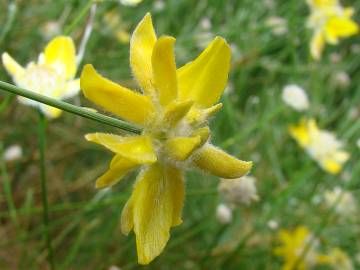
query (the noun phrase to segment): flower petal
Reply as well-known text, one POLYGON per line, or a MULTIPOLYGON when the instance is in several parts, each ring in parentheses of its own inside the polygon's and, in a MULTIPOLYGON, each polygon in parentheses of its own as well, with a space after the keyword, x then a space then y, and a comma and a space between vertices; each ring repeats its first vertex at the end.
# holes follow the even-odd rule
POLYGON ((359 27, 355 22, 350 19, 341 17, 333 17, 328 20, 325 27, 325 32, 328 39, 330 41, 336 40, 340 37, 348 37, 353 35, 359 32, 359 27))
POLYGON ((2 54, 2 61, 5 68, 8 73, 13 77, 23 74, 25 70, 24 69, 21 65, 16 62, 9 54, 5 52, 5 53, 2 54))
POLYGON ((152 55, 152 60, 153 76, 155 88, 158 93, 159 100, 161 105, 165 106, 177 98, 177 79, 175 59, 174 50, 175 38, 167 36, 158 39, 155 44, 152 55))
POLYGON ((172 174, 173 170, 169 170, 162 164, 156 163, 141 173, 138 178, 132 195, 133 205, 134 231, 136 235, 136 240, 138 256, 138 260, 140 264, 148 264, 162 252, 170 236, 170 228, 179 221, 174 215, 178 210, 182 196, 174 196, 177 185, 172 184, 173 179, 177 178, 172 174))
POLYGON ((208 144, 203 146, 197 153, 194 158, 194 164, 203 170, 209 172, 214 175, 218 176, 222 178, 231 179, 238 178, 248 173, 252 166, 252 162, 248 162, 237 159, 220 149, 208 144))
POLYGON ((62 110, 59 109, 54 107, 43 104, 40 104, 40 109, 45 116, 50 119, 54 119, 59 117, 62 113, 62 110))
POLYGON ((164 122, 173 127, 174 126, 188 113, 191 108, 193 104, 193 101, 189 100, 186 101, 174 102, 166 106, 164 114, 164 122))
POLYGON ((325 45, 325 38, 322 32, 323 31, 317 31, 313 36, 310 43, 310 49, 312 57, 316 60, 319 60, 321 57, 321 55, 325 45))
POLYGON ((185 191, 185 187, 183 174, 181 170, 174 167, 169 166, 165 168, 167 178, 170 179, 171 183, 171 191, 173 203, 173 208, 174 206, 173 213, 172 226, 177 226, 181 224, 182 222, 182 211, 184 203, 185 191))
POLYGON ((111 134, 99 133, 86 134, 85 138, 90 141, 100 144, 112 151, 123 157, 139 164, 149 164, 154 163, 157 159, 156 154, 151 141, 150 137, 146 136, 134 136, 124 137, 116 135, 111 134))
POLYGON ((193 137, 178 137, 172 138, 167 141, 165 145, 166 151, 171 158, 177 161, 183 161, 187 159, 199 146, 201 142, 201 140, 200 136, 197 136, 193 137))
POLYGON ((78 94, 78 93, 80 90, 80 79, 74 79, 76 80, 71 80, 65 83, 65 86, 63 90, 62 90, 60 95, 60 99, 66 99, 71 98, 78 94))
POLYGON ((230 66, 231 53, 230 48, 226 41, 220 37, 216 37, 211 43, 194 61, 187 64, 178 70, 179 94, 180 99, 185 100, 190 99, 194 100, 196 105, 203 108, 209 107, 218 101, 224 90, 226 85, 230 66))
POLYGON ((137 124, 143 125, 150 120, 153 115, 155 110, 150 98, 134 92, 107 79, 98 74, 92 65, 86 65, 83 70, 80 79, 81 89, 86 97, 107 110, 127 120, 137 124))
POLYGON ((75 75, 77 66, 76 63, 76 54, 75 47, 73 41, 70 37, 64 36, 58 36, 51 40, 46 47, 44 52, 45 58, 45 63, 49 65, 54 67, 60 74, 63 74, 65 79, 72 79, 75 75))
POLYGON ((122 211, 121 218, 121 231, 124 235, 128 235, 130 233, 134 226, 133 215, 133 204, 132 195, 128 200, 124 207, 122 211))
POLYGON ((192 136, 200 136, 200 146, 204 145, 209 139, 210 135, 210 131, 209 127, 205 126, 207 127, 203 127, 196 130, 192 133, 192 136))
POLYGON ((153 93, 152 76, 153 76, 152 69, 152 63, 151 59, 153 51, 154 46, 156 41, 156 35, 154 30, 150 13, 147 13, 137 26, 131 38, 130 45, 130 63, 133 73, 139 84, 142 88, 144 92, 149 95, 153 93))
POLYGON ((115 164, 109 168, 110 169, 106 172, 96 180, 96 185, 94 186, 99 189, 108 187, 113 185, 120 181, 129 171, 137 167, 139 164, 130 160, 123 158, 119 159, 118 156, 115 156, 116 160, 117 159, 115 164))

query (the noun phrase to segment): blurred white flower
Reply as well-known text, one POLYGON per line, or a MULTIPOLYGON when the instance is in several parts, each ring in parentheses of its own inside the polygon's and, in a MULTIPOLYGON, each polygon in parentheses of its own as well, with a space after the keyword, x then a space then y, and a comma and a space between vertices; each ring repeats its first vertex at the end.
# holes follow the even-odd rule
POLYGON ((309 108, 309 102, 308 97, 304 89, 303 89, 297 85, 293 84, 292 84, 285 86, 282 92, 282 98, 285 103, 297 111, 303 111, 309 108))
POLYGON ((141 0, 119 0, 120 4, 127 6, 135 6, 139 4, 139 3, 143 1, 141 0))
POLYGON ((201 28, 205 30, 209 30, 212 26, 212 24, 209 18, 207 17, 205 17, 201 19, 200 24, 201 28))
POLYGON ((222 203, 218 205, 216 211, 216 216, 218 221, 223 224, 227 224, 231 223, 232 219, 232 210, 225 204, 222 203))
POLYGON ((4 155, 4 160, 7 161, 12 161, 20 159, 22 157, 23 153, 21 146, 17 145, 11 145, 13 146, 9 146, 6 150, 5 148, 4 155))
POLYGON ((348 74, 344 71, 339 71, 341 72, 337 72, 334 77, 334 82, 336 85, 337 86, 343 89, 347 88, 350 84, 351 80, 348 74))
POLYGON ((154 10, 157 11, 161 11, 165 8, 165 4, 163 0, 156 0, 153 5, 154 10))
POLYGON ((56 36, 61 34, 62 31, 60 23, 56 21, 48 21, 40 28, 40 32, 44 39, 48 41, 49 40, 56 36))
POLYGON ((218 187, 219 193, 223 196, 225 201, 230 205, 239 205, 243 204, 246 205, 250 205, 251 202, 259 200, 255 183, 256 182, 256 178, 252 176, 245 176, 235 179, 222 179, 218 187))
POLYGON ((325 190, 324 195, 325 203, 327 207, 332 207, 339 197, 341 194, 341 197, 337 203, 337 205, 335 208, 335 212, 340 215, 344 216, 349 217, 353 216, 356 213, 357 209, 355 198, 353 197, 352 193, 345 191, 343 191, 341 187, 337 186, 332 190, 326 191, 325 190))
POLYGON ((341 54, 335 52, 330 54, 330 58, 331 62, 335 64, 340 62, 342 59, 341 54))
POLYGON ((110 266, 108 270, 121 270, 121 268, 114 265, 112 266, 110 266))
POLYGON ((270 220, 267 222, 267 226, 272 230, 274 230, 278 229, 279 225, 277 221, 275 220, 270 220))
POLYGON ((265 21, 265 25, 269 28, 270 28, 273 34, 277 36, 280 36, 285 34, 288 32, 287 21, 287 20, 281 17, 270 17, 265 21))

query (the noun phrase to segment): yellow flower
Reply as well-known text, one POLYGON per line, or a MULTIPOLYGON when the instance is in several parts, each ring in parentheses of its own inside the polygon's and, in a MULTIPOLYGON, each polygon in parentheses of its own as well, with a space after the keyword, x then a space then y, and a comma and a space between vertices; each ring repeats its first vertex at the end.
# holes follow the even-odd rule
POLYGON ((115 153, 108 171, 97 180, 96 187, 101 188, 112 186, 130 171, 141 166, 141 171, 137 177, 132 195, 124 207, 121 220, 122 232, 126 234, 133 230, 136 235, 138 258, 139 264, 147 264, 162 252, 170 236, 170 228, 182 223, 181 215, 184 198, 184 188, 183 169, 195 167, 224 178, 236 178, 245 174, 250 170, 252 163, 239 160, 210 144, 209 137, 208 118, 221 108, 221 103, 215 104, 219 99, 226 85, 230 64, 230 48, 223 38, 217 37, 211 43, 195 60, 176 70, 174 51, 175 38, 167 36, 157 38, 152 23, 151 15, 147 14, 135 29, 130 42, 130 63, 132 71, 142 90, 142 94, 119 85, 99 75, 91 65, 85 65, 81 77, 81 88, 86 97, 105 109, 126 120, 141 126, 144 130, 140 136, 122 136, 100 133, 89 134, 85 137, 90 141, 101 144, 115 153))
POLYGON ((330 44, 337 44, 340 38, 345 38, 357 34, 359 30, 359 27, 355 21, 351 20, 351 18, 354 13, 354 8, 343 8, 340 4, 338 0, 307 0, 311 10, 311 14, 308 21, 308 26, 314 30, 314 33, 310 45, 311 53, 314 59, 318 60, 320 58, 326 42, 330 44))
POLYGON ((353 270, 354 268, 353 264, 351 260, 347 254, 344 251, 339 248, 333 248, 327 257, 328 259, 328 264, 332 266, 334 270, 335 269, 348 270, 353 270))
POLYGON ((319 129, 314 119, 309 119, 303 118, 298 125, 291 125, 289 128, 290 135, 297 141, 300 146, 304 148, 313 159, 317 161, 320 166, 326 171, 332 174, 336 174, 340 172, 344 163, 349 159, 349 154, 343 150, 343 143, 336 138, 333 134, 327 131, 319 129))
POLYGON ((286 230, 280 230, 278 235, 278 239, 281 245, 274 249, 274 253, 279 256, 283 257, 284 263, 282 270, 303 270, 308 269, 313 266, 317 264, 321 263, 322 256, 317 254, 316 249, 318 244, 315 240, 304 257, 304 250, 309 242, 312 236, 310 232, 307 227, 303 226, 297 226, 293 232, 286 230), (296 269, 294 267, 297 265, 296 269))
MULTIPOLYGON (((64 99, 72 97, 78 93, 80 89, 80 79, 74 79, 77 67, 75 49, 73 41, 70 37, 62 36, 58 36, 51 40, 47 45, 43 53, 40 54, 37 62, 31 62, 24 68, 19 64, 6 52, 2 54, 2 61, 5 68, 11 76, 16 85, 43 95, 58 99, 64 99)), ((22 97, 18 97, 19 101, 24 104, 34 106, 38 108, 49 118, 54 118, 59 117, 62 111, 56 108, 22 97)))

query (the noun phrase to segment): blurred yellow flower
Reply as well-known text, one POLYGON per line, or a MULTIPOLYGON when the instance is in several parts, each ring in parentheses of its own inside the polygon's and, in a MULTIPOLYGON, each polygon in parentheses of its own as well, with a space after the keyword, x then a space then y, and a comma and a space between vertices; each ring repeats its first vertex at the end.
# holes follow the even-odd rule
POLYGON ((224 39, 216 37, 197 59, 176 70, 174 51, 175 38, 168 36, 157 38, 152 23, 151 15, 147 14, 137 26, 131 38, 130 47, 130 63, 132 71, 142 90, 142 94, 119 85, 103 77, 95 71, 92 65, 85 65, 81 77, 81 88, 86 97, 102 107, 127 121, 143 126, 143 133, 138 136, 123 136, 101 133, 86 134, 88 140, 101 144, 116 154, 111 162, 109 170, 96 181, 96 188, 111 187, 132 170, 141 166, 141 171, 137 178, 132 195, 123 209, 121 221, 122 233, 127 234, 133 230, 136 235, 138 258, 139 264, 147 264, 162 252, 170 236, 170 228, 182 223, 181 215, 184 198, 184 186, 183 169, 195 167, 224 178, 236 178, 248 173, 253 163, 239 160, 219 149, 209 143, 210 131, 208 127, 208 119, 221 108, 221 103, 215 104, 219 99, 226 85, 230 64, 230 48, 224 39))
POLYGON ((113 35, 114 35, 117 40, 121 43, 125 44, 129 43, 130 39, 130 35, 127 30, 127 24, 123 22, 123 21, 120 15, 117 11, 110 11, 106 13, 103 17, 105 28, 105 30, 103 26, 101 26, 101 30, 104 30, 109 32, 113 35))
POLYGON ((315 240, 312 245, 308 250, 304 257, 304 250, 308 244, 312 236, 310 232, 307 227, 303 226, 297 226, 294 231, 280 230, 278 235, 278 239, 281 245, 274 249, 274 253, 284 259, 282 270, 303 270, 308 269, 316 264, 320 264, 323 256, 318 254, 315 250, 318 244, 315 240))
POLYGON ((326 42, 330 44, 337 44, 340 38, 345 38, 357 34, 359 30, 359 27, 355 21, 351 20, 351 18, 354 13, 354 8, 343 8, 340 4, 338 0, 307 0, 311 10, 311 14, 308 20, 308 26, 314 30, 314 33, 310 45, 311 53, 314 59, 318 60, 320 58, 326 42))
POLYGON ((344 217, 347 217, 352 218, 356 216, 357 208, 357 204, 355 199, 351 192, 345 191, 341 188, 341 187, 337 186, 332 190, 328 190, 324 192, 324 198, 326 206, 330 208, 333 207, 336 202, 337 202, 337 204, 334 210, 338 214, 344 217))
POLYGON ((332 269, 347 270, 354 270, 354 267, 352 262, 348 255, 345 252, 339 248, 336 248, 332 249, 328 256, 328 264, 332 266, 334 268, 332 269))
MULTIPOLYGON (((2 61, 5 68, 11 76, 16 85, 43 95, 58 99, 64 99, 72 97, 78 93, 80 89, 80 83, 79 79, 74 79, 77 67, 75 49, 73 41, 70 37, 64 36, 58 36, 51 40, 47 45, 43 53, 40 54, 37 62, 31 62, 24 68, 19 64, 6 52, 2 54, 2 61)), ((54 118, 59 117, 62 111, 56 108, 22 97, 18 97, 19 101, 24 104, 34 106, 38 108, 49 118, 54 118)))
POLYGON ((349 159, 349 155, 346 151, 342 150, 344 144, 336 138, 334 134, 324 130, 320 130, 317 125, 315 119, 309 119, 303 118, 298 125, 291 125, 289 128, 290 135, 297 141, 300 146, 304 148, 313 159, 317 161, 320 166, 326 171, 332 174, 336 174, 340 172, 344 163, 349 159))

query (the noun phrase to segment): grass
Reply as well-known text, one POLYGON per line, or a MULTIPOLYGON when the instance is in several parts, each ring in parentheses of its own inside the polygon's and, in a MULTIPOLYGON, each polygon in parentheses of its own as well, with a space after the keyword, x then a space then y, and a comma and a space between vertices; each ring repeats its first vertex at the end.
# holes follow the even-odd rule
MULTIPOLYGON (((119 43, 104 23, 104 14, 112 10, 121 16, 123 28, 130 32, 147 11, 151 11, 158 34, 167 34, 177 37, 176 51, 178 67, 192 59, 202 50, 200 36, 204 37, 200 22, 205 18, 211 19, 211 35, 221 35, 235 48, 228 89, 222 99, 224 107, 211 122, 213 142, 244 160, 253 160, 255 165, 252 173, 257 179, 260 201, 248 207, 237 207, 234 221, 226 227, 216 220, 215 210, 221 198, 217 192, 218 178, 194 172, 187 173, 187 194, 182 225, 172 230, 172 236, 164 252, 150 266, 140 267, 137 263, 134 236, 125 237, 120 232, 119 221, 122 208, 130 194, 135 174, 131 175, 109 191, 96 191, 93 182, 105 169, 110 158, 110 153, 85 141, 82 135, 95 131, 119 132, 119 130, 66 113, 60 118, 47 125, 46 167, 49 209, 49 230, 51 234, 56 269, 107 269, 114 264, 126 270, 135 269, 280 269, 283 261, 273 255, 272 250, 276 243, 277 230, 270 229, 267 224, 269 220, 276 220, 281 228, 291 229, 300 224, 308 226, 313 232, 318 231, 320 223, 328 219, 318 234, 322 251, 338 246, 349 255, 356 269, 360 269, 359 254, 360 213, 351 221, 345 221, 334 215, 328 216, 328 209, 316 201, 325 191, 339 185, 353 192, 360 210, 360 157, 356 142, 360 136, 359 114, 360 108, 360 80, 359 35, 342 41, 339 47, 328 46, 322 60, 317 63, 310 60, 308 45, 311 34, 305 25, 308 10, 305 1, 274 1, 273 7, 266 1, 168 0, 161 11, 154 9, 155 1, 148 0, 136 7, 122 7, 115 1, 104 1, 99 3, 93 31, 82 63, 92 63, 103 75, 130 87, 135 87, 130 71, 128 44, 119 43), (339 176, 332 176, 326 173, 299 148, 287 133, 287 126, 298 121, 304 115, 294 112, 281 101, 282 86, 294 82, 307 90, 312 106, 306 114, 317 119, 321 127, 335 132, 338 137, 346 141, 346 149, 352 156, 339 176), (287 20, 288 33, 276 37, 266 23, 266 19, 279 15, 287 20), (346 71, 352 80, 344 90, 333 81, 339 71, 346 71), (342 59, 338 63, 333 63, 334 53, 342 59)), ((37 112, 32 108, 18 104, 14 96, 0 92, 0 140, 4 147, 20 143, 24 152, 23 158, 2 167, 1 187, 7 187, 0 194, 0 269, 47 269, 45 244, 43 234, 38 142, 37 133, 37 112)), ((6 1, 0 1, 0 10, 8 10, 10 5, 16 3, 16 8, 0 18, 0 51, 7 51, 23 64, 35 59, 46 43, 41 33, 45 22, 61 20, 63 30, 70 29, 74 39, 79 45, 86 20, 78 17, 89 2, 84 0, 36 1, 6 1), (80 22, 73 26, 74 19, 80 22)), ((90 107, 94 106, 81 95, 70 103, 90 107)), ((344 5, 353 5, 357 13, 355 19, 359 22, 360 2, 342 1, 344 5)), ((1 65, 0 79, 11 82, 1 65)))

